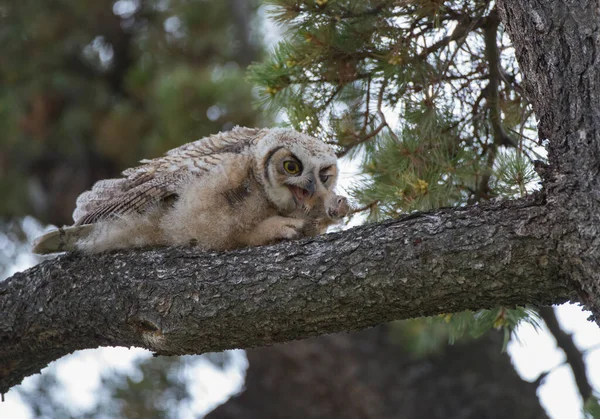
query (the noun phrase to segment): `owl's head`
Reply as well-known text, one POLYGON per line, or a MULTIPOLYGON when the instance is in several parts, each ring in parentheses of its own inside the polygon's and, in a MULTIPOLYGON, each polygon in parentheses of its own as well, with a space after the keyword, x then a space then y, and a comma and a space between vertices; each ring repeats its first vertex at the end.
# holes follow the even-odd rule
POLYGON ((255 169, 257 178, 263 184, 267 197, 278 209, 283 214, 289 214, 299 209, 309 210, 313 206, 324 201, 326 197, 332 194, 337 180, 337 158, 332 148, 319 140, 291 129, 281 129, 277 128, 270 130, 255 143, 255 154, 257 165, 255 169))

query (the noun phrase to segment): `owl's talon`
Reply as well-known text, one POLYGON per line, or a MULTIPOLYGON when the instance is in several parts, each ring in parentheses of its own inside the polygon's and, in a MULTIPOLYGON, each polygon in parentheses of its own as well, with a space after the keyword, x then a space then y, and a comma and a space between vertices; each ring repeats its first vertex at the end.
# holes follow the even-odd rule
POLYGON ((281 233, 282 239, 293 239, 298 238, 301 234, 301 232, 305 225, 307 221, 299 219, 290 219, 295 222, 283 225, 281 229, 281 233))
POLYGON ((285 240, 286 239, 294 239, 299 237, 300 233, 297 229, 293 228, 294 227, 284 226, 286 227, 282 228, 281 233, 279 239, 285 240))
POLYGON ((306 225, 311 223, 313 220, 307 220, 295 219, 295 224, 287 224, 282 227, 281 232, 282 239, 295 239, 301 237, 302 232, 306 225))

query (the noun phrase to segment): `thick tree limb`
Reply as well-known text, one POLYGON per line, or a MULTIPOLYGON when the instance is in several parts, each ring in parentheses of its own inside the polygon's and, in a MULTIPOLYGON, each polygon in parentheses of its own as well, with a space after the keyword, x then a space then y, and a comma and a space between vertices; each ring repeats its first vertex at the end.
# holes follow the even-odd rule
POLYGON ((515 49, 516 56, 524 76, 524 87, 533 104, 539 123, 539 139, 548 141, 549 169, 544 183, 548 194, 549 211, 553 212, 554 237, 559 244, 558 252, 564 256, 563 271, 577 284, 582 299, 600 324, 600 225, 600 11, 597 1, 566 2, 562 0, 545 1, 533 0, 518 1, 502 0, 497 3, 499 11, 515 49))
POLYGON ((556 252, 557 243, 550 239, 551 223, 539 196, 524 200, 412 215, 401 220, 366 226, 309 240, 282 243, 275 246, 251 248, 229 253, 202 253, 192 248, 175 248, 115 253, 97 256, 69 254, 41 264, 0 284, 0 392, 4 392, 28 375, 37 372, 51 361, 76 350, 108 345, 145 347, 159 354, 189 354, 233 348, 261 346, 333 332, 359 329, 393 320, 473 309, 532 304, 540 305, 565 302, 572 294, 559 274, 561 261, 556 252))

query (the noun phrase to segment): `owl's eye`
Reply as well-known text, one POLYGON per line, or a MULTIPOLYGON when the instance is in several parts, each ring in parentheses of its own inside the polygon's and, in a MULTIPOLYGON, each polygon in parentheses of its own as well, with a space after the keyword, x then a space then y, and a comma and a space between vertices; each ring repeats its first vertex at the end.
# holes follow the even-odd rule
POLYGON ((301 164, 295 161, 285 161, 283 164, 285 171, 292 175, 299 174, 301 170, 301 164))
POLYGON ((319 175, 320 181, 324 184, 333 176, 332 171, 332 166, 328 166, 320 170, 319 175))

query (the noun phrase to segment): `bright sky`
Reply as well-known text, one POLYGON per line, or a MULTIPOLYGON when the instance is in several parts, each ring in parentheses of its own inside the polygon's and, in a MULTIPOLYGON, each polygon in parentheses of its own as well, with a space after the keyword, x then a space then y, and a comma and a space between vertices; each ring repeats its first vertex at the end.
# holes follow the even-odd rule
MULTIPOLYGON (((551 418, 556 419, 572 419, 583 418, 582 407, 582 401, 577 390, 570 366, 564 364, 565 358, 563 351, 557 349, 554 339, 545 326, 540 333, 536 332, 530 324, 519 326, 517 333, 518 341, 514 340, 509 344, 508 351, 517 370, 522 378, 529 381, 534 381, 542 372, 551 371, 538 392, 542 404, 551 418)), ((600 329, 593 323, 586 320, 591 313, 583 311, 578 305, 566 304, 557 308, 557 316, 563 328, 569 333, 573 333, 575 342, 578 348, 584 352, 588 376, 593 387, 597 393, 600 388, 600 329)))

